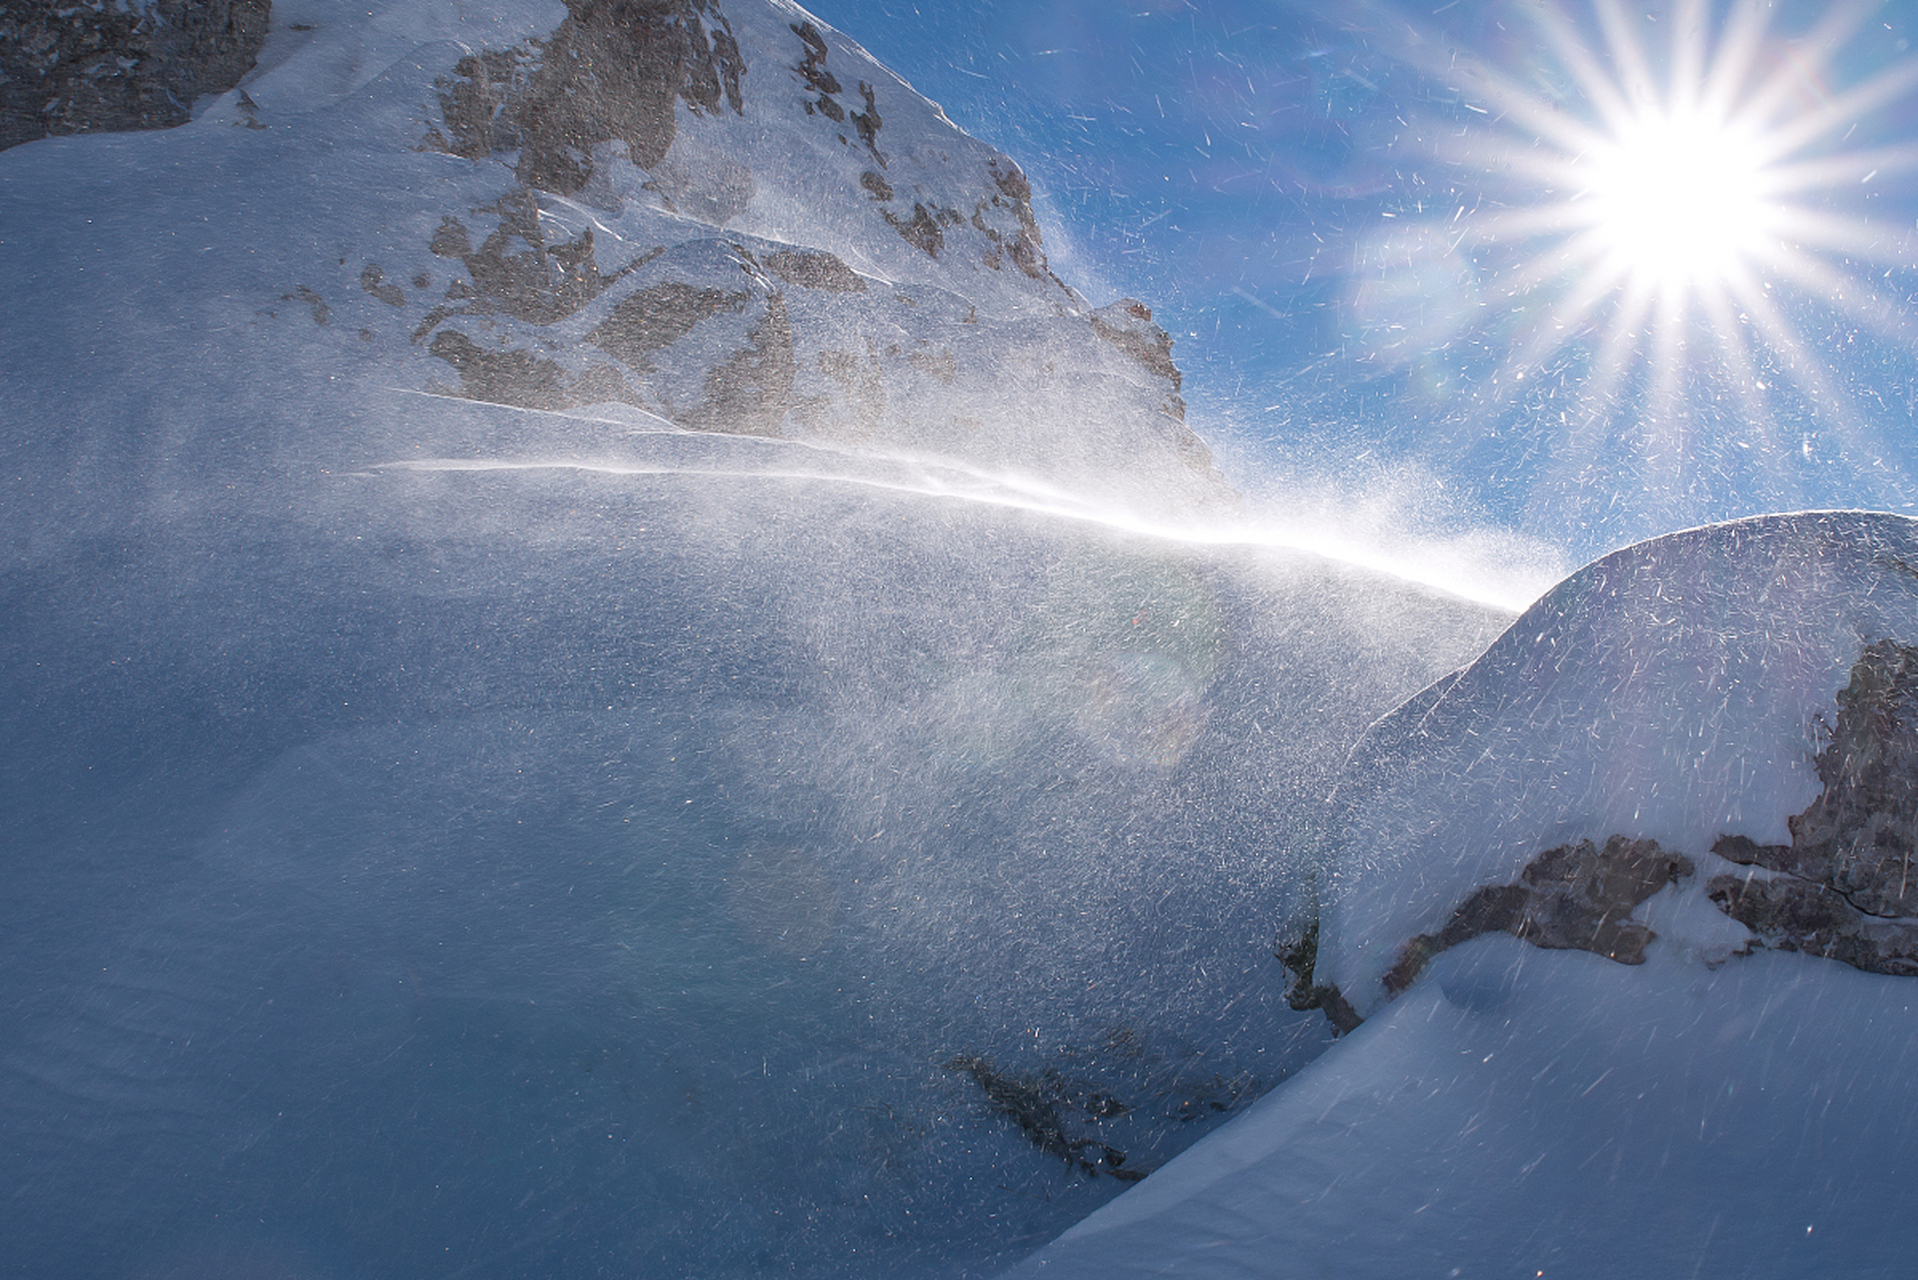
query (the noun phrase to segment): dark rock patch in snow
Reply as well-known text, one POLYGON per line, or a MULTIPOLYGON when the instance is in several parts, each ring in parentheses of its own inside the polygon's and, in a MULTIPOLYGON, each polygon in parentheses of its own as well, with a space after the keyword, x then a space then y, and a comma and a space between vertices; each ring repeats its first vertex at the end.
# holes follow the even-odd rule
POLYGON ((1707 893, 1729 916, 1750 928, 1764 945, 1776 950, 1805 953, 1836 960, 1866 972, 1918 977, 1918 920, 1878 918, 1861 911, 1839 893, 1828 887, 1787 876, 1757 877, 1720 876, 1710 882, 1707 893))
MULTIPOLYGON (((1695 873, 1693 861, 1650 840, 1612 835, 1600 847, 1587 839, 1548 849, 1529 862, 1515 883, 1480 887, 1455 908, 1441 930, 1415 936, 1401 947, 1381 983, 1388 999, 1408 991, 1437 955, 1487 933, 1503 932, 1544 949, 1586 951, 1626 965, 1642 964, 1655 931, 1631 917, 1635 910, 1655 894, 1695 873)), ((1350 1032, 1364 1020, 1335 983, 1317 981, 1318 923, 1313 918, 1297 940, 1281 943, 1274 952, 1293 976, 1287 999, 1293 1009, 1321 1009, 1336 1032, 1350 1032)))
POLYGON ((269 26, 270 0, 155 0, 143 5, 92 3, 58 4, 48 0, 23 0, 0 7, 0 150, 50 135, 169 128, 188 122, 195 99, 229 90, 253 67, 269 26))
POLYGON ((666 281, 640 290, 621 300, 609 318, 588 335, 594 344, 637 371, 651 370, 650 354, 677 343, 702 322, 726 312, 740 312, 751 299, 749 292, 694 287, 679 281, 666 281))
POLYGON ((1097 1045, 1060 1050, 1053 1065, 1025 1073, 980 1055, 960 1054, 945 1063, 946 1069, 967 1075, 982 1092, 991 1112, 1014 1123, 1029 1142, 1089 1177, 1104 1175, 1126 1182, 1142 1180, 1170 1154, 1193 1140, 1192 1126, 1221 1119, 1262 1095, 1269 1084, 1244 1073, 1224 1075, 1209 1065, 1203 1053, 1188 1045, 1164 1045, 1129 1026, 1111 1028, 1097 1045))
POLYGON ((1383 980, 1387 992, 1394 996, 1409 988, 1435 955, 1485 933, 1505 932, 1542 948, 1585 950, 1624 964, 1642 964, 1646 946, 1655 936, 1651 929, 1629 918, 1634 909, 1660 890, 1693 872, 1693 862, 1652 842, 1613 835, 1600 847, 1584 840, 1546 850, 1525 868, 1518 883, 1480 888, 1458 907, 1439 933, 1418 935, 1405 945, 1383 980))
POLYGON ((1778 872, 1832 889, 1862 913, 1882 917, 1918 917, 1918 879, 1911 874, 1914 849, 1918 847, 1918 648, 1883 639, 1866 647, 1838 698, 1838 714, 1827 744, 1817 757, 1817 774, 1825 788, 1809 809, 1789 819, 1790 845, 1761 845, 1736 835, 1719 841, 1713 851, 1733 861, 1778 872))
POLYGON ((981 1088, 992 1111, 1013 1121, 1035 1146, 1076 1166, 1089 1177, 1103 1172, 1121 1180, 1136 1181, 1146 1176, 1143 1170, 1126 1167, 1126 1153, 1100 1140, 1095 1133, 1100 1120, 1123 1116, 1131 1109, 1111 1096, 1082 1083, 1069 1080, 1053 1069, 1030 1078, 1007 1073, 983 1058, 961 1055, 946 1063, 948 1069, 965 1073, 981 1088))
POLYGON ((863 293, 867 287, 867 280, 855 272, 833 253, 798 250, 781 250, 763 256, 764 267, 787 283, 803 287, 850 293, 863 293))
POLYGON ((619 142, 634 165, 649 169, 664 159, 676 133, 675 102, 683 102, 694 114, 741 113, 744 64, 727 18, 711 0, 568 0, 568 16, 548 41, 467 56, 440 86, 445 132, 434 131, 428 142, 450 153, 474 159, 517 150, 517 175, 523 185, 564 195, 580 191, 595 174, 594 145, 619 142))
POLYGON ((1883 639, 1866 647, 1838 698, 1838 715, 1816 765, 1824 790, 1807 810, 1787 820, 1792 839, 1789 845, 1761 845, 1741 836, 1723 837, 1713 851, 1731 861, 1769 871, 1771 876, 1720 876, 1711 881, 1706 892, 1726 913, 1752 929, 1768 947, 1829 957, 1870 972, 1918 976, 1918 881, 1911 875, 1914 848, 1918 846, 1918 648, 1883 639))

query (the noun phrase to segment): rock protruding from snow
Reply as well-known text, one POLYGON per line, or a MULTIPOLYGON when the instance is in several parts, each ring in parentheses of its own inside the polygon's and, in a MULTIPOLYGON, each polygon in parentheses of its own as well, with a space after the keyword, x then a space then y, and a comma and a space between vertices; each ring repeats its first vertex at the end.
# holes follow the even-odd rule
POLYGON ((152 0, 133 4, 92 0, 60 5, 49 0, 26 0, 0 8, 0 150, 51 135, 167 128, 187 123, 196 97, 227 92, 251 69, 267 33, 270 0, 152 0))
POLYGON ((1730 861, 1775 874, 1726 874, 1714 878, 1707 890, 1711 899, 1774 948, 1828 956, 1872 972, 1918 975, 1918 878, 1912 875, 1913 852, 1918 848, 1918 648, 1885 639, 1866 647, 1839 699, 1829 742, 1817 758, 1817 773, 1825 788, 1809 809, 1788 819, 1791 843, 1764 846, 1738 835, 1719 840, 1713 851, 1730 861))
POLYGON ((1442 929, 1432 934, 1422 934, 1407 942, 1382 980, 1386 991, 1394 996, 1409 988, 1437 954, 1487 933, 1504 932, 1545 949, 1586 950, 1624 964, 1642 964, 1653 930, 1631 918, 1632 911, 1659 891, 1694 872, 1690 860, 1660 848, 1655 841, 1612 836, 1600 848, 1587 839, 1547 850, 1525 868, 1517 883, 1481 887, 1456 908, 1442 929))
MULTIPOLYGON (((186 128, 164 135, 170 164, 201 176, 190 194, 115 139, 113 160, 62 149, 59 181, 85 184, 90 162, 111 170, 119 200, 141 210, 160 248, 128 238, 123 251, 148 265, 166 254, 176 225, 206 226, 202 204, 228 213, 218 244, 245 248, 244 272, 201 263, 166 285, 165 306, 209 316, 173 334, 242 332, 259 365, 329 368, 318 402, 359 400, 339 371, 364 370, 364 395, 460 398, 568 418, 526 421, 515 451, 631 464, 635 433, 678 429, 783 442, 881 467, 935 467, 1020 502, 1166 518, 1234 499, 1186 417, 1169 336, 1133 301, 1097 313, 1048 266, 1029 181, 1013 159, 967 134, 861 48, 786 0, 486 0, 455 6, 405 2, 370 15, 339 0, 301 0, 277 8, 254 71, 186 128)), ((425 454, 498 455, 499 440, 396 439, 350 465, 425 454)), ((44 154, 13 173, 56 167, 44 154)), ((225 352, 185 361, 213 369, 225 352)))
POLYGON ((368 327, 380 342, 406 341, 450 367, 457 383, 424 376, 425 388, 535 410, 623 403, 695 430, 954 456, 1137 499, 1141 464, 1181 501, 1225 496, 1207 450, 1187 426, 1170 338, 1133 299, 1093 312, 1047 265, 1028 181, 1013 160, 961 134, 940 112, 855 46, 797 9, 758 0, 681 0, 640 8, 597 0, 573 0, 551 36, 464 55, 438 82, 438 122, 426 128, 425 146, 473 162, 477 190, 423 242, 386 251, 363 269, 363 290, 395 310, 368 327), (410 296, 396 281, 426 281, 410 296))
POLYGON ((1313 981, 1337 990, 1361 1016, 1409 986, 1432 954, 1495 929, 1550 947, 1576 946, 1629 963, 1661 932, 1677 948, 1724 949, 1725 912, 1756 932, 1758 943, 1831 956, 1877 972, 1918 972, 1918 924, 1907 922, 1918 888, 1908 873, 1918 812, 1910 781, 1918 746, 1918 522, 1886 514, 1816 513, 1754 519, 1666 536, 1610 555, 1572 576, 1527 612, 1473 666, 1419 695, 1377 725, 1355 753, 1340 788, 1345 832, 1327 881, 1313 981), (1686 900, 1657 930, 1645 921, 1655 895, 1686 900))

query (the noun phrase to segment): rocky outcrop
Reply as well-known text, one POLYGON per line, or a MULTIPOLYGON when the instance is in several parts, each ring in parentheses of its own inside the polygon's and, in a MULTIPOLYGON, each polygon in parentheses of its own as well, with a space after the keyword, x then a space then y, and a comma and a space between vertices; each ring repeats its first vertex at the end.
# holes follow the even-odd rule
POLYGON ((268 29, 270 0, 149 0, 128 4, 94 0, 54 3, 49 0, 12 0, 0 10, 0 150, 50 135, 168 128, 188 122, 196 98, 230 90, 253 66, 268 29))
POLYGON ((1527 866, 1516 884, 1483 887, 1456 908, 1441 931, 1416 936, 1404 946, 1383 981, 1388 994, 1397 995, 1409 988, 1435 955, 1485 933, 1504 932, 1542 948, 1584 950, 1627 965, 1643 963, 1646 945, 1656 936, 1648 927, 1631 919, 1631 913, 1654 894, 1695 870, 1691 861, 1648 840, 1632 840, 1614 834, 1600 847, 1587 840, 1546 850, 1527 866))
POLYGON ((440 87, 444 131, 433 129, 428 140, 440 149, 472 159, 516 152, 516 173, 524 187, 569 195, 584 188, 594 175, 596 146, 618 142, 633 165, 650 170, 664 160, 676 134, 676 102, 695 114, 742 113, 744 64, 729 22, 713 0, 568 0, 568 16, 549 40, 466 56, 440 87))
MULTIPOLYGON (((1710 851, 1718 857, 1752 869, 1745 874, 1716 874, 1704 885, 1705 898, 1754 935, 1745 952, 1760 947, 1816 955, 1871 973, 1918 977, 1918 881, 1910 872, 1918 845, 1918 647, 1882 639, 1865 647, 1837 698, 1837 714, 1815 763, 1822 790, 1809 807, 1786 820, 1792 843, 1766 846, 1738 834, 1720 836, 1710 851)), ((1653 895, 1696 874, 1693 860, 1648 840, 1613 835, 1600 847, 1585 840, 1547 850, 1526 866, 1518 882, 1479 888, 1454 909, 1443 927, 1405 942, 1381 982, 1387 999, 1410 989, 1435 956, 1477 936, 1502 931, 1542 948, 1586 950, 1624 964, 1640 964, 1655 933, 1632 914, 1653 895)), ((1316 981, 1317 926, 1276 952, 1295 976, 1288 996, 1295 1008, 1321 1008, 1337 1030, 1350 1030, 1363 1020, 1335 985, 1316 981)))
POLYGON ((1126 298, 1090 313, 1089 318, 1095 333, 1116 347, 1152 375, 1169 383, 1170 393, 1164 402, 1167 415, 1184 420, 1185 404, 1181 394, 1182 374, 1171 359, 1173 341, 1169 333, 1154 322, 1150 308, 1136 299, 1126 298))
POLYGON ((1741 836, 1726 836, 1713 846, 1719 856, 1771 874, 1715 877, 1706 890, 1725 912, 1753 930, 1767 947, 1827 956, 1871 972, 1918 975, 1918 879, 1912 875, 1913 852, 1918 846, 1918 648, 1883 639, 1866 647, 1838 701, 1838 712, 1816 766, 1823 790, 1807 810, 1789 819, 1790 845, 1761 845, 1741 836))
POLYGON ((1228 497, 1204 444, 1188 429, 1170 337, 1134 299, 1094 312, 1047 267, 1029 182, 1014 161, 960 134, 939 111, 835 34, 777 7, 723 0, 568 0, 566 19, 548 36, 463 55, 435 84, 437 116, 425 129, 422 147, 471 162, 470 181, 488 197, 441 210, 426 242, 388 247, 342 264, 365 300, 354 325, 375 344, 399 336, 443 370, 418 389, 541 411, 621 403, 694 431, 872 444, 1076 481, 1103 499, 1112 474, 1156 469, 1173 494, 1228 497))
POLYGON ((1052 1063, 1024 1072, 977 1054, 961 1054, 945 1062, 946 1069, 967 1076, 980 1091, 991 1113, 1015 1125, 1029 1143, 1088 1177, 1108 1176, 1123 1182, 1141 1181, 1168 1153, 1193 1141, 1193 1132, 1236 1111, 1265 1092, 1267 1083, 1247 1075, 1224 1076, 1209 1067, 1205 1054, 1188 1045, 1161 1046, 1131 1027, 1114 1027, 1097 1044, 1059 1051, 1052 1063))
MULTIPOLYGON (((1695 872, 1692 861, 1653 842, 1613 835, 1601 846, 1583 840, 1545 850, 1527 865, 1515 883, 1482 887, 1453 909, 1442 929, 1416 936, 1402 946, 1381 982, 1388 999, 1409 990, 1436 956, 1474 938, 1501 931, 1544 949, 1587 951, 1628 966, 1643 963, 1647 946, 1656 936, 1649 927, 1632 919, 1633 912, 1653 895, 1695 872)), ((1337 985, 1316 980, 1318 925, 1314 918, 1297 939, 1279 945, 1274 954, 1294 976, 1286 997, 1293 1009, 1321 1009, 1335 1030, 1344 1034, 1364 1021, 1337 985)))

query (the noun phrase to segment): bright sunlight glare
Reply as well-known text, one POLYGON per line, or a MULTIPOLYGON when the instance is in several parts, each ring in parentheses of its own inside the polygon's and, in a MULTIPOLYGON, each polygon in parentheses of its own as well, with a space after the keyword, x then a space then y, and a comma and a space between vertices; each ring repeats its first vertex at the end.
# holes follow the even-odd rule
POLYGON ((1761 253, 1777 212, 1766 196, 1762 152, 1753 139, 1733 125, 1697 112, 1658 112, 1637 116, 1585 160, 1590 172, 1589 205, 1596 234, 1620 270, 1644 287, 1670 292, 1727 281, 1761 253))
POLYGON ((1607 449, 1635 451, 1642 477, 1676 493, 1763 461, 1776 475, 1810 457, 1797 429, 1776 428, 1775 396, 1789 390, 1801 421, 1865 442, 1871 432, 1845 366, 1818 344, 1860 332, 1893 350, 1918 354, 1918 332, 1902 291, 1918 268, 1918 244, 1909 228, 1870 216, 1873 182, 1918 169, 1918 138, 1894 135, 1852 144, 1852 132, 1918 92, 1918 58, 1894 58, 1848 82, 1839 65, 1883 0, 1814 7, 1809 27, 1772 29, 1780 8, 1769 0, 1529 0, 1510 11, 1528 27, 1525 58, 1491 60, 1406 22, 1398 56, 1452 87, 1471 114, 1421 129, 1432 154, 1458 182, 1451 208, 1434 207, 1426 237, 1464 260, 1473 285, 1469 305, 1436 310, 1398 359, 1418 360, 1418 350, 1499 350, 1498 368, 1474 374, 1472 412, 1491 422, 1548 382, 1564 429, 1549 448, 1555 475, 1579 476, 1607 449), (1718 422, 1741 457, 1705 464, 1698 424, 1718 422))

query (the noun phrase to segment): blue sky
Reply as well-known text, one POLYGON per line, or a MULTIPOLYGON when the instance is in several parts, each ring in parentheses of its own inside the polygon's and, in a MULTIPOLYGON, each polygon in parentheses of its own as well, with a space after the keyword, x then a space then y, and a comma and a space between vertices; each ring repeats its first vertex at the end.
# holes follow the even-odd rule
POLYGON ((1548 539, 1575 557, 1677 527, 1759 511, 1837 505, 1918 511, 1918 457, 1910 426, 1918 383, 1907 320, 1917 294, 1914 163, 1918 94, 1899 77, 1918 35, 1918 4, 1867 5, 1836 28, 1834 6, 1784 0, 1741 51, 1738 101, 1781 86, 1762 122, 1773 133, 1826 114, 1778 165, 1825 165, 1790 191, 1794 221, 1771 237, 1798 246, 1795 274, 1761 254, 1745 265, 1748 293, 1709 315, 1701 288, 1662 331, 1656 306, 1634 313, 1624 284, 1583 312, 1567 313, 1595 268, 1570 260, 1530 293, 1510 289, 1565 246, 1566 232, 1519 240, 1459 233, 1497 214, 1560 208, 1584 178, 1562 140, 1486 87, 1491 77, 1549 113, 1607 132, 1592 80, 1628 80, 1630 54, 1641 51, 1659 96, 1727 61, 1749 6, 1677 0, 1624 11, 1608 42, 1604 9, 1586 0, 1455 0, 1451 3, 1314 6, 1265 0, 819 1, 809 6, 942 104, 959 125, 1012 153, 1032 174, 1062 271, 1095 295, 1137 294, 1175 334, 1198 426, 1246 444, 1256 465, 1279 475, 1405 475, 1448 493, 1447 520, 1488 522, 1548 539), (1673 71, 1670 32, 1685 26, 1703 36, 1698 74, 1673 71), (1543 33, 1555 20, 1568 41, 1553 48, 1543 33), (1813 227, 1838 221, 1852 229, 1837 238, 1813 227), (1540 179, 1541 156, 1566 172, 1540 179))

